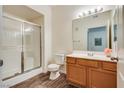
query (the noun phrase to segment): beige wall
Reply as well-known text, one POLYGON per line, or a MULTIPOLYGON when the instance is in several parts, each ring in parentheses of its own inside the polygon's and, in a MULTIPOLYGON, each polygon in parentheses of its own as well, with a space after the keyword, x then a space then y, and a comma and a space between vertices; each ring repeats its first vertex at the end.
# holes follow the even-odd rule
POLYGON ((31 19, 30 21, 36 24, 38 24, 42 26, 44 25, 44 16, 39 17, 34 19, 31 19))
POLYGON ((4 11, 3 12, 4 15, 7 16, 18 18, 26 21, 32 22, 39 25, 43 25, 44 23, 44 18, 43 14, 33 10, 33 9, 27 7, 23 5, 20 5, 16 6, 18 5, 15 6, 11 5, 13 6, 9 5, 4 5, 3 8, 4 11))
POLYGON ((55 53, 62 50, 63 52, 63 50, 66 51, 71 51, 72 49, 72 41, 71 43, 72 37, 72 27, 71 29, 72 23, 72 15, 69 7, 69 10, 67 6, 67 9, 63 7, 53 7, 52 12, 52 45, 53 53, 55 53))

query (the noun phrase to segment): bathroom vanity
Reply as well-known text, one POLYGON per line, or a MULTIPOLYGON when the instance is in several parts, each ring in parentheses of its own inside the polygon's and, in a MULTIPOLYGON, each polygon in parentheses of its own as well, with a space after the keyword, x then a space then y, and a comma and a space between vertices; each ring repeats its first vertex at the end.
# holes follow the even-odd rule
POLYGON ((107 57, 106 58, 105 52, 104 54, 106 48, 112 49, 112 53, 110 53, 110 57, 111 55, 112 54, 116 59, 117 55, 116 43, 117 39, 117 18, 112 18, 115 12, 115 10, 108 10, 110 11, 106 11, 99 13, 94 14, 96 15, 91 15, 83 17, 80 17, 76 19, 72 20, 72 35, 73 49, 73 53, 69 55, 66 56, 67 80, 69 84, 72 84, 79 87, 98 88, 116 88, 117 86, 117 61, 112 61, 111 58, 107 57))
POLYGON ((68 83, 79 87, 97 88, 116 88, 117 86, 117 62, 114 62, 109 59, 111 58, 103 57, 104 58, 96 57, 81 56, 71 55, 67 55, 66 58, 66 63, 67 79, 68 83))

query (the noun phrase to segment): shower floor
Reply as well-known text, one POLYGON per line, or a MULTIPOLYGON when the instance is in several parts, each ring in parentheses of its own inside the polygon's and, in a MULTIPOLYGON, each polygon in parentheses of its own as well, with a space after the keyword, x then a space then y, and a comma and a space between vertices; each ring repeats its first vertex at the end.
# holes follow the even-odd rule
POLYGON ((51 73, 44 73, 46 74, 43 73, 41 74, 40 74, 32 78, 27 80, 12 87, 13 88, 76 88, 74 86, 68 85, 67 81, 66 80, 66 75, 62 73, 61 73, 60 77, 55 80, 49 80, 49 74, 51 73))

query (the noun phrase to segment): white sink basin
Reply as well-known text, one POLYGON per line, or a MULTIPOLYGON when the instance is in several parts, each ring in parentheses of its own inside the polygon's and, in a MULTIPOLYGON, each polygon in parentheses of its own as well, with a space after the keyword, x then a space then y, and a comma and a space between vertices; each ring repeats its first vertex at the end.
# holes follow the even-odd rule
POLYGON ((74 57, 81 58, 88 59, 101 60, 106 61, 110 61, 112 60, 104 55, 93 54, 93 56, 89 56, 88 53, 82 54, 74 54, 74 53, 66 56, 70 57, 74 57))

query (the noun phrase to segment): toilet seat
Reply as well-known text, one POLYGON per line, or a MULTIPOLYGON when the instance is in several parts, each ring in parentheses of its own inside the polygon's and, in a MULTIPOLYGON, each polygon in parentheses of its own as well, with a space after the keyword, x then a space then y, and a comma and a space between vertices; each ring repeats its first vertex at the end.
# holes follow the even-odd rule
POLYGON ((60 66, 62 66, 64 64, 65 60, 64 61, 65 57, 65 54, 61 53, 55 55, 56 57, 55 58, 55 62, 51 64, 48 64, 47 69, 50 73, 50 77, 49 78, 50 80, 54 80, 58 78, 60 76, 60 72, 61 68, 60 66))
POLYGON ((48 70, 51 71, 55 71, 59 69, 60 65, 54 64, 49 64, 48 66, 48 70))

